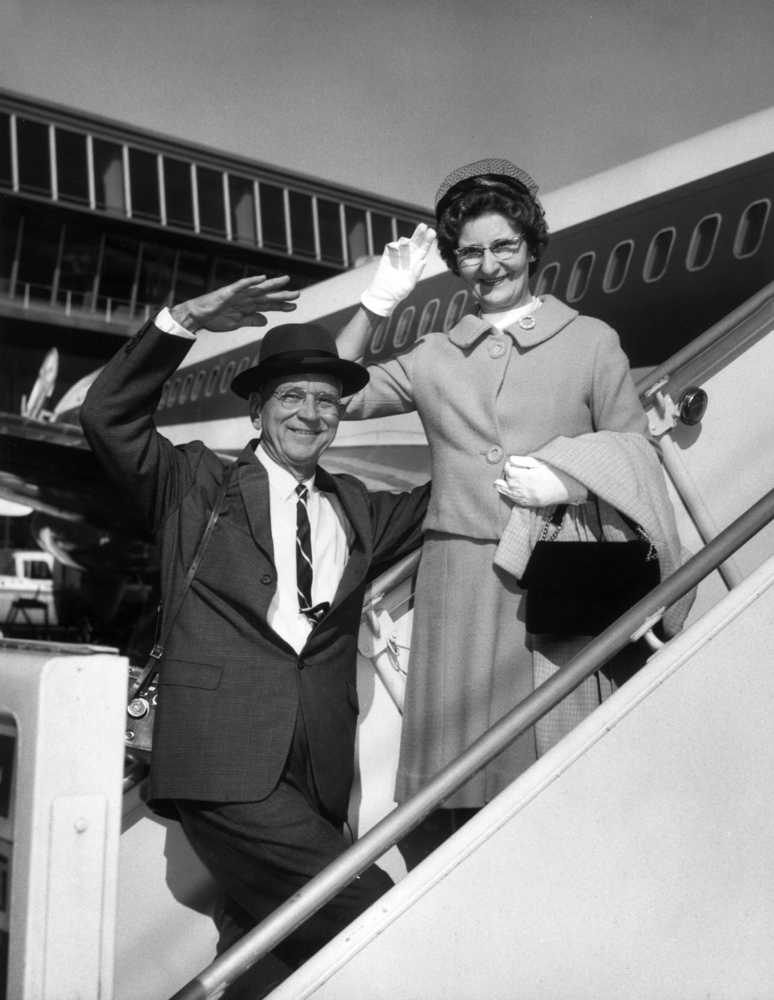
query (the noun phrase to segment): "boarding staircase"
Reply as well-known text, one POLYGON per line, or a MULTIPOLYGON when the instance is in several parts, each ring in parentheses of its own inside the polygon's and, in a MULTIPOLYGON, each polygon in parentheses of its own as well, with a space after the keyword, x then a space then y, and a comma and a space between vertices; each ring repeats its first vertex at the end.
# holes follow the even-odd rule
POLYGON ((774 613, 774 417, 769 384, 774 365, 774 283, 640 382, 638 388, 661 446, 681 537, 694 556, 400 808, 392 809, 391 784, 397 758, 402 680, 410 634, 414 556, 374 583, 364 609, 359 679, 362 713, 358 740, 360 781, 353 797, 351 824, 358 835, 352 849, 229 951, 215 960, 214 887, 176 825, 150 815, 142 800, 142 768, 125 774, 124 817, 118 864, 114 1000, 203 1000, 214 997, 377 857, 397 881, 395 888, 271 994, 272 1000, 377 1000, 399 996, 408 1000, 598 1000, 606 998, 765 998, 774 996, 774 812, 772 804, 774 673, 771 668, 774 613), (394 844, 471 776, 633 638, 647 635, 654 653, 641 671, 420 865, 407 873, 394 844), (684 632, 663 646, 651 633, 664 608, 698 584, 698 594, 684 632))

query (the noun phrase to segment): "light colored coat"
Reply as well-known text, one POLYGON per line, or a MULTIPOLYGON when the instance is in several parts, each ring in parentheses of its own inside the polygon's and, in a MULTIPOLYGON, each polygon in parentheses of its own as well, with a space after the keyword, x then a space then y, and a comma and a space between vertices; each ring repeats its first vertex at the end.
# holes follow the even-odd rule
POLYGON ((406 352, 370 370, 371 382, 349 402, 344 419, 360 419, 417 410, 427 435, 431 452, 433 492, 424 528, 478 539, 500 539, 512 507, 491 485, 501 474, 506 456, 531 454, 558 436, 573 437, 601 429, 648 434, 646 417, 638 399, 625 355, 614 330, 600 321, 582 316, 548 294, 534 313, 535 327, 525 330, 516 323, 501 335, 484 319, 468 314, 448 333, 432 333, 421 338, 406 352))

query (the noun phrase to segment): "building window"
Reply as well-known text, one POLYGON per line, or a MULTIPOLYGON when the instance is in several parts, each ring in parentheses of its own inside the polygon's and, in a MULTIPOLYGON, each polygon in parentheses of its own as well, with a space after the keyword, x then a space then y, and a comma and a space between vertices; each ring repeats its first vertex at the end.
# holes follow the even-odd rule
POLYGON ((38 216, 27 216, 23 221, 22 237, 18 259, 17 282, 23 286, 23 293, 33 299, 50 301, 52 292, 61 239, 61 227, 52 224, 45 214, 38 216))
POLYGON ((547 294, 553 294, 557 281, 560 270, 560 263, 554 262, 544 267, 540 275, 536 286, 535 295, 540 296, 547 294))
POLYGON ((99 281, 98 308, 107 310, 111 316, 120 315, 129 317, 135 291, 135 283, 138 272, 140 245, 137 241, 124 239, 119 237, 110 237, 105 240, 103 260, 99 281))
POLYGON ((343 265, 344 259, 342 246, 340 206, 338 203, 318 198, 317 201, 320 253, 322 260, 343 265))
POLYGON ((199 213, 199 226, 201 231, 222 236, 226 235, 223 176, 220 172, 205 167, 197 166, 196 170, 199 213))
POLYGON ((354 266, 361 260, 369 255, 365 211, 346 206, 345 211, 345 217, 348 257, 350 266, 354 266))
POLYGON ((67 224, 60 268, 58 300, 72 306, 87 307, 91 302, 91 295, 96 277, 100 254, 101 238, 96 228, 78 227, 67 224))
POLYGON ((416 228, 416 223, 399 219, 397 221, 397 234, 398 238, 403 236, 410 238, 413 234, 416 228))
POLYGON ((393 240, 393 233, 392 218, 377 213, 371 212, 371 225, 373 253, 376 255, 381 255, 386 244, 393 240))
POLYGON ((171 304, 172 282, 174 266, 175 252, 170 248, 153 244, 144 243, 136 292, 136 309, 140 309, 171 304))
POLYGON ((620 289, 626 277, 634 246, 633 241, 629 240, 618 244, 611 253, 607 263, 603 280, 603 291, 608 292, 614 292, 620 289))
MULTIPOLYGON (((212 280, 212 286, 218 288, 231 284, 245 277, 245 265, 243 261, 225 257, 219 257, 215 259, 212 280)), ((255 273, 255 266, 250 273, 255 273)))
POLYGON ((51 170, 48 126, 42 123, 17 118, 16 125, 18 157, 19 187, 21 191, 51 196, 51 170))
POLYGON ((208 290, 210 263, 209 258, 205 255, 180 251, 178 257, 175 286, 172 297, 172 301, 186 301, 203 294, 208 290))
POLYGON ((703 268, 710 262, 715 246, 720 226, 721 217, 716 214, 704 218, 698 223, 693 232, 686 260, 686 266, 689 271, 695 271, 703 268))
POLYGON ((575 263, 568 283, 567 294, 567 302, 575 302, 582 298, 586 291, 592 271, 595 259, 595 253, 592 251, 581 255, 575 263))
POLYGON ((13 181, 13 176, 11 152, 11 120, 10 115, 0 112, 0 184, 11 186, 13 181))
POLYGON ((89 189, 87 143, 85 135, 57 128, 55 131, 58 198, 63 201, 71 202, 76 204, 89 205, 89 189))
POLYGON ((429 301, 425 306, 421 315, 417 333, 418 338, 431 331, 435 323, 440 304, 440 300, 436 298, 429 301))
POLYGON ((121 145, 94 138, 93 143, 93 150, 96 208, 104 211, 125 214, 125 195, 123 153, 121 145))
POLYGON ((643 270, 643 278, 645 282, 653 282, 659 280, 665 274, 669 261, 677 232, 673 227, 661 231, 654 236, 648 249, 643 270))
POLYGON ((167 223, 183 228, 194 230, 193 197, 191 167, 190 163, 164 157, 163 164, 166 216, 167 223))
POLYGON ((292 253, 308 257, 316 257, 312 200, 311 196, 298 192, 290 191, 289 196, 291 227, 291 237, 292 253))
POLYGON ((770 199, 763 199, 748 206, 741 218, 734 243, 733 253, 738 258, 743 258, 751 256, 756 253, 761 244, 768 218, 771 205, 770 199))
POLYGON ((443 328, 444 332, 448 332, 458 323, 461 318, 467 302, 467 291, 461 290, 456 293, 452 298, 447 309, 443 324, 443 328))
POLYGON ((287 253, 287 238, 283 189, 267 184, 261 183, 259 190, 263 244, 266 248, 276 249, 287 253))
POLYGON ((228 175, 229 195, 232 238, 237 241, 254 245, 257 241, 254 190, 253 182, 244 178, 228 175))
POLYGON ((403 310, 399 319, 393 335, 393 344, 396 349, 402 348, 408 341, 414 316, 416 311, 413 305, 403 310))
POLYGON ((130 175, 132 215, 137 217, 159 222, 161 218, 158 176, 158 163, 156 155, 145 151, 129 148, 129 171, 130 175))

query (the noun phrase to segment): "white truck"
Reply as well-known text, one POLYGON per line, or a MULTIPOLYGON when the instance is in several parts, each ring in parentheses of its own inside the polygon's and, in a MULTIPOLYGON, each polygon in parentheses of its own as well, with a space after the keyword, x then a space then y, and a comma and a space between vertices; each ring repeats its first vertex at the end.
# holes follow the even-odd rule
POLYGON ((0 566, 0 633, 10 617, 15 623, 41 626, 58 624, 53 591, 53 573, 54 559, 52 555, 38 550, 19 550, 8 553, 5 564, 0 566), (20 602, 14 610, 14 603, 20 602))

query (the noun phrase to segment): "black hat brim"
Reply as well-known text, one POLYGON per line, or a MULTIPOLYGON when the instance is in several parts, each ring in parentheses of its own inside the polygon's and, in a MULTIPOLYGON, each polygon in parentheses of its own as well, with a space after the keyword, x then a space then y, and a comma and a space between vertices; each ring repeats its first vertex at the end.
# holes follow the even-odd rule
POLYGON ((363 388, 369 381, 370 375, 367 369, 358 363, 338 358, 318 356, 291 360, 269 359, 237 375, 232 381, 230 387, 234 393, 244 399, 248 399, 251 392, 258 391, 262 385, 276 378, 320 374, 326 375, 339 379, 342 384, 342 396, 349 396, 363 388))

